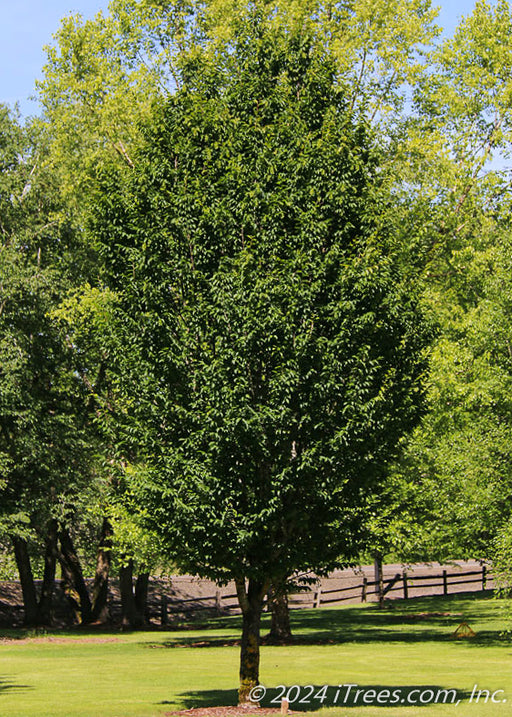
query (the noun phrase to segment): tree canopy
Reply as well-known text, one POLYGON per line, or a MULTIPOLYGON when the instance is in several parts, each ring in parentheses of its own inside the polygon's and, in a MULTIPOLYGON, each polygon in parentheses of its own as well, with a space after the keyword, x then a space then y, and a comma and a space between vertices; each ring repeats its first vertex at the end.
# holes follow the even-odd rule
POLYGON ((166 537, 180 567, 222 582, 235 577, 244 618, 241 700, 257 682, 256 636, 263 597, 271 580, 281 580, 297 570, 324 570, 354 558, 361 541, 362 497, 382 474, 401 437, 418 419, 425 348, 430 335, 411 282, 405 279, 399 248, 387 219, 391 197, 379 159, 378 143, 364 119, 352 111, 333 56, 314 43, 308 33, 266 27, 256 10, 240 22, 236 39, 213 54, 190 53, 182 65, 179 90, 168 101, 156 106, 131 172, 103 171, 90 230, 99 242, 106 284, 118 295, 116 319, 131 343, 119 361, 126 394, 132 397, 132 430, 143 424, 137 456, 141 502, 150 512, 152 525, 166 537))

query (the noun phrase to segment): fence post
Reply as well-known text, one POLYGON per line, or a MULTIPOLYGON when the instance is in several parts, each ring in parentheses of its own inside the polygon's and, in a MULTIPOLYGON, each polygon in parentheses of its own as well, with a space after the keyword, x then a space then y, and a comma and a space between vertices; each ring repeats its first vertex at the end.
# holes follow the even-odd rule
POLYGON ((482 567, 482 590, 485 590, 486 588, 486 567, 484 564, 482 567))
POLYGON ((215 602, 215 606, 217 615, 221 615, 222 613, 222 599, 220 590, 216 589, 215 602))
POLYGON ((164 626, 168 624, 168 616, 167 612, 168 602, 167 596, 162 594, 161 597, 161 625, 164 626))
POLYGON ((361 602, 366 602, 367 600, 367 584, 368 582, 367 577, 363 577, 362 592, 361 598, 361 602))
POLYGON ((407 572, 403 571, 402 577, 403 583, 403 595, 404 599, 408 599, 408 591, 407 576, 407 572))
POLYGON ((320 608, 321 604, 321 588, 319 585, 315 598, 315 602, 314 607, 316 608, 320 608))
POLYGON ((379 601, 379 606, 382 607, 383 606, 384 596, 383 571, 382 562, 382 558, 380 554, 377 554, 374 559, 375 588, 375 592, 378 597, 379 601))
POLYGON ((444 595, 448 595, 448 588, 447 571, 445 570, 443 570, 443 593, 444 595))
POLYGON ((375 589, 374 591, 376 595, 380 597, 380 584, 382 573, 382 562, 378 554, 374 559, 374 579, 375 589))

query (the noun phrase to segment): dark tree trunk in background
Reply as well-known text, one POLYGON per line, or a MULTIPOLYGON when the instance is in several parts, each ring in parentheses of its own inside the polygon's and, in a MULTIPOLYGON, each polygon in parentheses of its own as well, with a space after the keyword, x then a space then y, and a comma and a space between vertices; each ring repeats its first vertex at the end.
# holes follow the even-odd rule
POLYGON ((281 643, 286 643, 292 640, 288 602, 287 585, 286 581, 271 585, 268 595, 269 602, 269 606, 271 613, 271 629, 268 638, 268 642, 281 643))
POLYGON ((105 623, 109 621, 110 617, 107 603, 108 595, 108 587, 111 562, 111 554, 113 530, 108 518, 104 518, 102 524, 100 539, 97 555, 96 570, 92 593, 92 620, 96 622, 105 623))
POLYGON ((250 701, 252 688, 259 684, 260 642, 260 629, 263 600, 268 588, 268 583, 257 581, 253 579, 249 580, 247 589, 243 578, 236 581, 237 594, 242 613, 242 631, 240 665, 239 705, 250 701))
POLYGON ((119 569, 119 582, 121 597, 122 621, 122 627, 127 628, 138 628, 144 626, 144 615, 138 611, 133 586, 133 560, 130 559, 126 564, 119 569))
POLYGON ((61 568, 62 577, 61 588, 68 602, 72 617, 74 622, 80 623, 82 619, 80 601, 79 596, 73 584, 73 577, 68 567, 61 554, 58 557, 61 568))
POLYGON ((138 613, 142 616, 144 624, 148 624, 149 622, 148 606, 147 602, 148 598, 149 578, 150 576, 149 572, 143 571, 138 574, 135 586, 135 605, 138 613))
POLYGON ((58 550, 57 540, 58 536, 58 525, 56 519, 51 519, 48 524, 47 533, 45 539, 44 571, 41 592, 39 600, 39 609, 41 622, 45 625, 51 625, 53 620, 53 613, 52 608, 56 569, 58 550))
POLYGON ((27 541, 19 536, 12 536, 15 558, 19 574, 22 589, 24 608, 24 625, 34 627, 40 625, 40 617, 36 591, 28 549, 27 541))
POLYGON ((82 624, 90 623, 92 618, 92 609, 89 595, 82 571, 79 558, 76 552, 69 532, 66 528, 62 528, 59 532, 60 549, 59 560, 63 573, 64 585, 66 593, 72 604, 76 602, 77 617, 82 624))

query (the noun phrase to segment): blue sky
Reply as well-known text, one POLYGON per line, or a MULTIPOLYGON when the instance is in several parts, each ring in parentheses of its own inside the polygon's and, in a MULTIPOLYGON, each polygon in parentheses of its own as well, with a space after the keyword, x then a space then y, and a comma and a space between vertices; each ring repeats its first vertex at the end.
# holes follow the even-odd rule
MULTIPOLYGON (((61 18, 71 13, 79 12, 86 17, 92 17, 99 9, 107 10, 108 0, 0 0, 0 102, 12 105, 18 101, 23 115, 35 114, 38 110, 37 104, 29 99, 34 90, 34 84, 40 73, 45 60, 43 46, 52 42, 52 35, 57 30, 61 18)), ((451 32, 461 16, 471 13, 476 0, 438 0, 436 4, 441 7, 439 24, 444 27, 447 33, 451 32)))

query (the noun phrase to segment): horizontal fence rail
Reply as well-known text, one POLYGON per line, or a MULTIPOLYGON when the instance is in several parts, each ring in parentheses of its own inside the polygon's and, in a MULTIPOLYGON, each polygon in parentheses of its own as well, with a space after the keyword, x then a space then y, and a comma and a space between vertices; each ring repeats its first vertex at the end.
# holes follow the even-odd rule
MULTIPOLYGON (((290 610, 310 608, 318 608, 329 605, 339 604, 348 601, 367 602, 369 594, 381 601, 391 593, 400 593, 394 599, 409 599, 411 589, 418 591, 442 587, 441 591, 433 594, 450 595, 450 588, 461 585, 479 585, 472 590, 465 590, 464 593, 487 589, 487 581, 493 579, 484 565, 481 569, 461 572, 451 573, 444 569, 440 574, 410 576, 405 570, 387 579, 370 581, 364 576, 358 584, 327 589, 320 587, 304 590, 297 593, 292 593, 287 597, 290 610)), ((169 616, 198 611, 207 611, 217 615, 241 613, 237 603, 227 603, 237 598, 236 594, 223 594, 218 590, 215 595, 211 595, 192 598, 171 600, 165 595, 161 595, 161 625, 168 624, 169 616)), ((268 610, 268 603, 264 603, 264 610, 268 610)))

